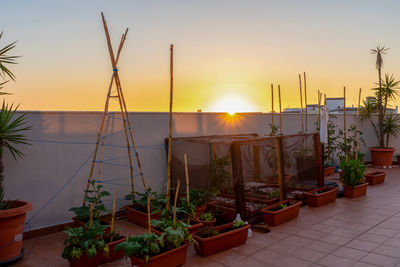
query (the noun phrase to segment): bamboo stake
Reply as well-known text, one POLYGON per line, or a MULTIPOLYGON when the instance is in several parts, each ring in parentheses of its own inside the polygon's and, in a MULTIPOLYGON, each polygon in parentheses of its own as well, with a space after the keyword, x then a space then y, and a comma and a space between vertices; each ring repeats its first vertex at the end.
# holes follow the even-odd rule
POLYGON ((114 232, 115 219, 116 203, 117 190, 114 190, 113 201, 112 217, 111 224, 111 237, 110 241, 113 241, 113 237, 112 233, 114 232))
POLYGON ((307 89, 306 78, 306 74, 304 71, 304 91, 305 97, 304 95, 305 99, 305 130, 307 133, 308 129, 308 119, 307 102, 307 89))
POLYGON ((148 193, 147 198, 147 209, 148 229, 149 233, 151 233, 151 213, 150 200, 150 196, 148 193))
POLYGON ((320 128, 320 113, 321 101, 321 97, 322 97, 319 90, 318 91, 318 113, 317 126, 319 130, 320 128))
POLYGON ((91 229, 93 224, 93 203, 90 203, 89 206, 90 211, 89 224, 89 229, 91 229))
POLYGON ((278 85, 278 89, 279 101, 279 106, 280 122, 280 135, 283 135, 282 124, 282 117, 281 102, 281 94, 280 85, 278 85))
POLYGON ((167 198, 167 202, 166 206, 167 210, 169 210, 170 202, 170 197, 171 177, 172 151, 172 118, 173 96, 173 50, 174 46, 172 43, 170 46, 170 95, 169 116, 169 129, 168 150, 168 157, 167 178, 167 187, 166 192, 167 198))
POLYGON ((326 94, 324 94, 324 105, 326 112, 327 110, 327 105, 326 98, 326 94))
MULTIPOLYGON (((347 136, 346 131, 347 131, 346 128, 346 88, 344 85, 343 92, 344 96, 343 111, 343 117, 344 127, 343 125, 344 129, 344 142, 346 145, 346 139, 347 141, 346 134, 347 136)), ((348 157, 347 152, 345 152, 346 162, 348 157)))
POLYGON ((358 126, 359 112, 361 97, 361 93, 362 89, 360 87, 359 92, 358 103, 356 116, 356 120, 355 137, 356 144, 355 153, 355 159, 358 160, 359 144, 359 142, 357 138, 358 132, 358 126))
POLYGON ((300 73, 299 76, 299 80, 300 94, 301 110, 301 129, 302 129, 301 131, 303 134, 304 130, 304 125, 303 112, 303 108, 302 93, 301 77, 300 73))
POLYGON ((274 134, 274 101, 273 88, 273 84, 271 84, 271 101, 272 105, 271 103, 272 108, 271 115, 271 136, 275 135, 274 134))
POLYGON ((184 156, 185 170, 186 184, 186 188, 187 202, 189 205, 190 201, 190 197, 189 180, 188 166, 187 159, 187 155, 185 152, 184 156))
POLYGON ((176 188, 175 199, 174 204, 173 219, 173 224, 175 227, 176 223, 176 208, 178 196, 180 184, 180 180, 178 180, 177 189, 176 188))

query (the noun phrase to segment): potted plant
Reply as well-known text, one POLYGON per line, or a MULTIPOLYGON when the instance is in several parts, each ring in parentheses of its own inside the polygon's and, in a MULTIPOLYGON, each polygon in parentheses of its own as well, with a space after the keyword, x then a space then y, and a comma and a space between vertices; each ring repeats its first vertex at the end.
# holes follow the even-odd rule
POLYGON ((191 241, 191 236, 188 232, 184 224, 179 222, 174 225, 166 228, 165 227, 164 232, 158 234, 154 233, 145 233, 142 235, 132 237, 128 237, 126 241, 121 243, 116 246, 116 251, 123 250, 126 257, 130 257, 132 266, 139 266, 154 267, 158 266, 173 267, 179 266, 185 264, 186 260, 186 253, 189 245, 188 241, 191 241))
POLYGON ((69 228, 64 231, 68 236, 64 243, 65 246, 63 250, 62 257, 66 259, 70 262, 70 267, 88 267, 97 266, 101 264, 103 255, 102 253, 109 254, 109 248, 106 244, 104 238, 104 234, 106 226, 102 225, 97 221, 93 221, 89 227, 83 227, 69 228))
POLYGON ((334 162, 334 158, 335 152, 337 148, 337 143, 336 141, 338 137, 336 134, 336 126, 333 122, 331 118, 337 118, 333 115, 330 115, 330 117, 327 124, 327 142, 324 147, 324 152, 323 150, 325 162, 324 163, 324 176, 329 176, 334 174, 335 170, 334 162))
MULTIPOLYGON (((4 100, 0 112, 0 265, 6 265, 18 259, 23 256, 22 245, 25 217, 28 211, 32 210, 32 206, 29 202, 5 199, 4 170, 3 157, 7 149, 15 160, 24 155, 18 146, 24 144, 29 144, 24 132, 32 128, 26 125, 27 114, 16 114, 18 107, 6 104, 4 100)), ((4 81, 0 81, 0 95, 8 94, 1 90, 8 81, 7 77, 12 80, 16 79, 14 75, 7 66, 9 64, 16 64, 16 60, 17 56, 10 56, 8 53, 14 49, 16 41, 1 48, 0 49, 0 77, 4 81)), ((3 34, 0 33, 0 40, 3 34)))
POLYGON ((214 227, 214 223, 216 222, 216 218, 210 213, 203 213, 199 218, 198 216, 197 221, 201 223, 205 226, 212 228, 214 227))
POLYGON ((370 185, 374 185, 379 184, 384 182, 385 178, 385 173, 381 171, 375 171, 373 172, 367 173, 364 175, 366 182, 370 185))
MULTIPOLYGON (((204 225, 202 223, 195 220, 195 212, 196 208, 192 201, 188 203, 186 199, 181 197, 179 207, 176 207, 176 211, 178 220, 186 223, 189 233, 192 233, 196 231, 204 225)), ((171 213, 168 217, 164 215, 164 219, 168 220, 172 222, 171 213)))
MULTIPOLYGON (((89 221, 90 215, 90 204, 94 205, 93 206, 93 219, 98 221, 104 225, 108 225, 109 223, 105 218, 104 214, 107 210, 102 200, 103 197, 111 195, 108 191, 102 190, 103 186, 99 184, 96 185, 96 181, 92 180, 90 182, 91 189, 86 191, 87 194, 85 204, 79 207, 74 207, 69 210, 75 213, 75 216, 73 217, 74 225, 78 227, 82 227, 89 221)), ((109 227, 105 229, 109 232, 109 227)))
POLYGON ((300 209, 301 203, 301 201, 297 201, 285 200, 269 206, 262 209, 261 212, 263 216, 264 220, 264 222, 272 226, 276 226, 285 222, 289 220, 293 219, 297 217, 300 209))
POLYGON ((191 188, 189 191, 190 200, 190 204, 192 204, 195 208, 194 214, 195 213, 194 217, 196 218, 202 215, 204 212, 206 208, 207 199, 206 198, 206 194, 202 191, 198 189, 194 188, 191 188))
POLYGON ((365 101, 361 110, 362 120, 368 119, 373 127, 378 140, 378 145, 375 147, 370 147, 371 155, 372 165, 376 167, 387 167, 392 165, 392 159, 395 149, 389 146, 390 138, 398 136, 400 132, 399 118, 394 116, 391 112, 388 112, 388 102, 396 99, 398 92, 400 81, 396 81, 393 75, 385 74, 384 81, 381 76, 381 71, 383 64, 382 55, 389 49, 379 46, 371 51, 377 55, 376 65, 378 72, 378 87, 373 89, 376 91, 376 96, 365 101), (378 114, 377 123, 373 118, 372 114, 378 114))
POLYGON ((128 220, 143 227, 147 227, 148 223, 147 214, 147 208, 146 204, 148 195, 150 196, 151 208, 151 219, 160 219, 160 216, 166 216, 167 211, 164 207, 167 202, 167 198, 163 194, 159 194, 153 191, 150 187, 146 192, 142 193, 136 193, 137 197, 133 197, 133 204, 125 207, 128 220))
POLYGON ((227 249, 245 244, 247 240, 248 234, 249 225, 240 220, 230 223, 221 225, 214 228, 206 227, 203 228, 198 232, 193 235, 194 240, 198 243, 194 245, 197 254, 203 256, 207 256, 227 249))
POLYGON ((312 207, 319 207, 329 203, 335 201, 337 197, 338 188, 331 187, 325 186, 327 187, 323 187, 315 189, 305 193, 305 195, 307 199, 308 205, 312 207))
POLYGON ((345 160, 343 159, 340 163, 340 167, 343 172, 342 178, 343 176, 343 181, 344 197, 355 198, 365 195, 367 191, 367 186, 368 184, 363 181, 364 172, 366 167, 360 160, 352 159, 345 160))

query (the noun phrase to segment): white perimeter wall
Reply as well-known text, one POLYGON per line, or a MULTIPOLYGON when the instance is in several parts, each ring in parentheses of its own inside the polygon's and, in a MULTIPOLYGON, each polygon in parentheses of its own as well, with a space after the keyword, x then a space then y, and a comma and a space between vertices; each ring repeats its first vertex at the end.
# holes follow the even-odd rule
MULTIPOLYGON (((33 145, 20 147, 26 155, 16 162, 8 152, 4 155, 6 198, 25 200, 31 202, 34 208, 27 216, 28 225, 25 230, 37 228, 69 221, 73 215, 67 209, 81 204, 83 196, 83 190, 87 181, 96 139, 102 116, 102 112, 29 112, 29 123, 35 128, 27 134, 33 145)), ((168 113, 142 113, 137 112, 129 114, 136 142, 148 185, 159 192, 165 187, 166 167, 166 154, 164 146, 164 138, 168 136, 168 113)), ((174 113, 173 136, 188 136, 257 133, 262 136, 270 132, 269 126, 271 115, 261 113, 228 115, 217 113, 174 113)), ((105 184, 108 191, 118 190, 118 207, 128 204, 122 197, 130 191, 129 171, 127 158, 122 158, 110 161, 104 167, 102 176, 106 182, 112 180, 112 184, 105 184)), ((114 118, 109 121, 109 133, 114 134, 105 140, 104 159, 112 159, 127 156, 121 121, 118 114, 114 114, 114 118)), ((299 114, 283 114, 283 129, 285 134, 297 133, 301 128, 301 118, 299 114)), ((376 144, 376 138, 368 121, 360 124, 368 147, 376 144)), ((317 115, 308 115, 308 131, 313 131, 317 115)), ((136 191, 144 189, 138 176, 135 179, 136 191)), ((336 123, 339 127, 343 127, 343 115, 337 115, 336 123)), ((347 126, 355 122, 355 116, 347 116, 347 126)), ((391 145, 400 150, 400 140, 395 140, 391 145)), ((364 146, 360 148, 367 154, 367 160, 371 157, 364 146)), ((107 205, 111 206, 111 197, 106 200, 107 205)), ((275 123, 279 123, 279 116, 275 116, 275 123)))

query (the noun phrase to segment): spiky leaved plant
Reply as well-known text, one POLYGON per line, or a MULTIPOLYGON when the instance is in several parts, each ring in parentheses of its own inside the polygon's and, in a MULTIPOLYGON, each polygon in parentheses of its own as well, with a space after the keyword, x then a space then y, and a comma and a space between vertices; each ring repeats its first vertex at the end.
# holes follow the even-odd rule
MULTIPOLYGON (((26 123, 27 114, 16 114, 18 106, 14 107, 13 104, 9 105, 4 100, 0 112, 0 192, 4 192, 4 174, 3 155, 5 150, 10 151, 15 160, 19 157, 23 156, 23 153, 19 150, 18 145, 23 144, 29 144, 27 139, 23 132, 31 129, 31 126, 27 126, 26 123)), ((6 82, 10 81, 6 79, 15 80, 15 76, 8 67, 9 64, 16 64, 16 58, 19 56, 12 56, 8 54, 15 48, 16 41, 1 48, 0 49, 0 78, 3 80, 0 84, 0 88, 1 90, 6 82)), ((0 92, 1 95, 8 94, 4 92, 0 92)), ((0 36, 1 41, 2 32, 0 36)))

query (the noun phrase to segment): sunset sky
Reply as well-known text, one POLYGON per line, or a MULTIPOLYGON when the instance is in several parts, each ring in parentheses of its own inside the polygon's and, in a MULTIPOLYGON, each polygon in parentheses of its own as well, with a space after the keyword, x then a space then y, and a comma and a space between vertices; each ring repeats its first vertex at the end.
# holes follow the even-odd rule
POLYGON ((298 74, 306 71, 308 78, 308 103, 317 103, 317 90, 322 90, 329 97, 340 97, 343 93, 343 86, 348 87, 348 105, 356 104, 358 88, 363 88, 363 96, 369 95, 377 79, 375 56, 370 53, 370 49, 381 43, 391 48, 384 57, 384 72, 392 73, 400 79, 400 1, 350 1, 346 0, 324 1, 315 0, 271 1, 202 0, 198 1, 183 0, 155 1, 150 0, 82 1, 2 0, 0 11, 0 31, 4 32, 0 47, 18 39, 14 54, 22 56, 12 69, 17 77, 16 82, 7 84, 6 90, 14 94, 6 99, 20 104, 20 108, 26 110, 103 110, 105 95, 112 71, 99 12, 104 11, 115 48, 126 26, 130 29, 120 61, 120 75, 129 111, 167 111, 169 100, 169 44, 175 44, 175 78, 174 111, 227 111, 233 107, 237 111, 250 111, 265 112, 271 110, 270 83, 281 84, 283 107, 299 107, 298 74))

